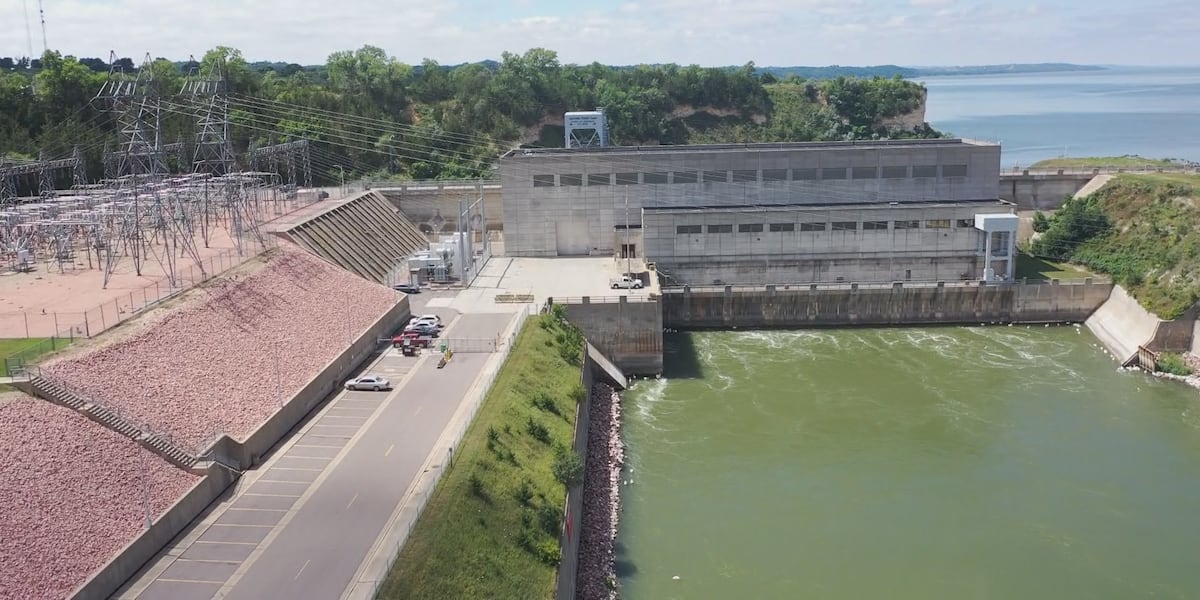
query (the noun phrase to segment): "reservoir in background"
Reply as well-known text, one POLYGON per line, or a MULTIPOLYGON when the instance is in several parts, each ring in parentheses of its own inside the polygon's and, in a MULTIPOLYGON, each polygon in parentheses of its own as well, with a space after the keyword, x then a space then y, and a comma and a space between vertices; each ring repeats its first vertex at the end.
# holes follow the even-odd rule
POLYGON ((1118 67, 1100 71, 969 76, 945 76, 918 78, 928 89, 926 120, 936 129, 956 136, 1002 142, 1002 167, 1028 166, 1037 161, 1060 156, 1117 156, 1132 154, 1153 158, 1175 158, 1200 162, 1200 67, 1140 68, 1118 67))
POLYGON ((1086 329, 1018 326, 683 333, 667 335, 665 378, 638 382, 623 398, 628 461, 616 558, 624 599, 823 598, 1005 598, 1104 599, 1200 597, 1196 545, 1200 540, 1200 399, 1194 389, 1119 370, 1086 329))

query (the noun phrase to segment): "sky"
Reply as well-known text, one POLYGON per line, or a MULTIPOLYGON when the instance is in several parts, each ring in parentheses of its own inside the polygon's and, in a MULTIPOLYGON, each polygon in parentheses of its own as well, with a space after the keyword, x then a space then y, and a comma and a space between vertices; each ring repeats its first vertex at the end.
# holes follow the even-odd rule
MULTIPOLYGON (((563 63, 741 65, 751 61, 760 66, 895 65, 916 66, 1062 62, 1093 64, 1171 65, 1197 64, 1195 33, 1200 31, 1200 3, 1193 0, 1057 0, 994 2, 949 0, 447 0, 43 0, 48 47, 74 56, 108 58, 110 51, 138 62, 148 54, 182 61, 220 45, 237 47, 249 61, 265 60, 321 65, 332 52, 372 45, 411 65, 429 57, 444 65, 499 58, 502 51, 521 53, 535 46, 555 50, 563 63)), ((37 0, 0 0, 0 56, 21 56, 41 53, 43 46, 37 0)))

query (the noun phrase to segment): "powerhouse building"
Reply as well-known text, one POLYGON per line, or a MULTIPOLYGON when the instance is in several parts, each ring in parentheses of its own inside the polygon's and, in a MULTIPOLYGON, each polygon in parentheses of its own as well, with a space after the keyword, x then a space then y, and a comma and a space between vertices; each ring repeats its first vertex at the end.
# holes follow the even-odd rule
POLYGON ((957 139, 852 142, 535 149, 513 150, 500 159, 506 255, 540 257, 594 255, 633 256, 654 264, 669 285, 922 281, 972 279, 1012 279, 1017 221, 1013 206, 997 199, 1001 149, 997 144, 957 139))

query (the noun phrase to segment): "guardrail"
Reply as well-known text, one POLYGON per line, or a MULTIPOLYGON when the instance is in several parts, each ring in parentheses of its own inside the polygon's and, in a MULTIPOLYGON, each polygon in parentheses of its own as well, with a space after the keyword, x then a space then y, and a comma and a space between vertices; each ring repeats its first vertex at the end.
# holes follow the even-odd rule
POLYGON ((546 301, 546 306, 557 304, 604 304, 626 302, 632 303, 647 302, 655 302, 658 298, 658 293, 650 293, 645 295, 611 296, 593 296, 571 297, 548 297, 546 301))
POLYGON ((447 179, 445 180, 412 180, 390 181, 363 181, 362 186, 366 189, 399 189, 403 190, 414 189, 475 188, 481 186, 487 189, 498 189, 501 184, 499 179, 447 179))
POLYGON ((1015 177, 1045 175, 1090 175, 1127 173, 1132 174, 1161 173, 1200 173, 1200 165, 1184 165, 1173 167, 1167 167, 1152 165, 1121 167, 1116 166, 1081 168, 1021 168, 1017 165, 1009 170, 1001 170, 1001 177, 1015 177))
MULTIPOLYGON (((823 282, 784 284, 728 285, 687 285, 662 288, 661 292, 664 296, 691 293, 757 292, 789 290, 841 290, 956 287, 1004 287, 1020 285, 1048 285, 1079 286, 1111 283, 1107 278, 1095 278, 1060 280, 1031 280, 1023 279, 999 282, 989 282, 973 280, 961 281, 918 281, 858 283, 854 282, 823 282)), ((557 301, 570 299, 554 299, 557 301)))

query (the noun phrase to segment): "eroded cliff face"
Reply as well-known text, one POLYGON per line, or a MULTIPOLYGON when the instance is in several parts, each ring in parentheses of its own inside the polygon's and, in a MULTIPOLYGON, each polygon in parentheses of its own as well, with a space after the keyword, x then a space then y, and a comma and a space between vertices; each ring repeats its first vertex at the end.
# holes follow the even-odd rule
POLYGON ((922 89, 922 97, 920 103, 917 108, 910 112, 890 117, 885 117, 878 120, 876 125, 892 130, 914 131, 924 126, 926 122, 925 118, 927 99, 927 91, 922 89))

